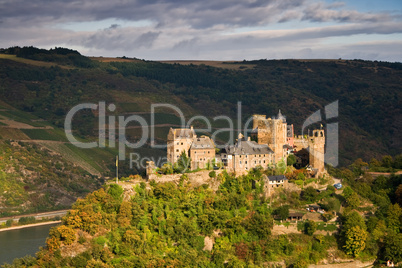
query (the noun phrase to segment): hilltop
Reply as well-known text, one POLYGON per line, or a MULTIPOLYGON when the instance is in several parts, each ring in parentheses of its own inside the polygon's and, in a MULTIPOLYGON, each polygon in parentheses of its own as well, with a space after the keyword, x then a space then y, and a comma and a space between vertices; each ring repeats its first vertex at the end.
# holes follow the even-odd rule
MULTIPOLYGON (((64 120, 69 110, 77 104, 106 102, 116 104, 116 110, 107 115, 120 116, 139 115, 150 124, 151 105, 157 103, 174 104, 182 111, 187 121, 191 116, 202 115, 211 120, 213 130, 230 127, 223 121, 213 121, 214 116, 227 115, 237 124, 237 103, 241 100, 243 124, 252 114, 276 115, 279 109, 287 116, 287 121, 294 125, 295 133, 299 133, 304 120, 319 109, 324 119, 321 123, 325 126, 324 106, 339 99, 339 117, 331 119, 330 123, 339 122, 339 145, 341 166, 346 166, 358 158, 368 161, 373 157, 380 159, 383 155, 397 155, 402 151, 401 124, 402 64, 356 60, 263 60, 235 62, 203 61, 175 61, 157 62, 125 57, 121 58, 85 57, 76 51, 64 48, 46 50, 29 47, 0 49, 0 141, 5 150, 15 150, 12 144, 16 144, 25 151, 38 150, 61 158, 35 156, 39 165, 45 166, 45 162, 62 162, 62 169, 58 171, 69 177, 77 173, 88 174, 89 180, 76 186, 85 190, 76 191, 68 185, 60 184, 55 191, 51 190, 56 185, 47 188, 36 185, 34 190, 22 191, 43 195, 58 196, 59 191, 66 193, 71 203, 80 191, 91 191, 105 177, 114 176, 115 169, 114 164, 117 148, 79 149, 66 140, 64 129, 64 120)), ((98 114, 86 110, 78 113, 73 120, 74 135, 81 141, 97 141, 99 137, 98 114)), ((170 127, 180 127, 180 118, 171 109, 158 109, 155 118, 155 139, 158 144, 165 144, 170 127)), ((134 151, 142 157, 155 158, 166 156, 166 150, 151 148, 149 138, 145 145, 134 151)), ((9 169, 13 181, 18 181, 26 167, 21 165, 24 155, 13 155, 15 170, 9 169)), ((137 124, 130 124, 125 133, 129 141, 137 142, 143 133, 137 124)), ((121 176, 142 173, 141 169, 135 166, 130 168, 128 161, 120 161, 121 176)), ((216 143, 225 143, 228 138, 227 132, 216 136, 216 143)), ((27 203, 28 199, 18 201, 27 204, 27 211, 38 208, 27 203)), ((194 128, 204 128, 202 121, 194 121, 194 128)), ((50 175, 44 180, 49 181, 55 180, 50 175)), ((20 181, 21 188, 27 182, 20 181)))

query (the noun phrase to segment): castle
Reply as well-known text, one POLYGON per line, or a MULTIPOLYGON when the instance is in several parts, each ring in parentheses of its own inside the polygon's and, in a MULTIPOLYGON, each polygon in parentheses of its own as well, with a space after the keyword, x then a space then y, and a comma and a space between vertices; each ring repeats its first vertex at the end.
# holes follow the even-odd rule
POLYGON ((300 136, 295 136, 293 125, 288 125, 285 116, 279 111, 278 115, 268 118, 264 115, 253 115, 253 127, 250 137, 245 138, 240 134, 234 145, 229 145, 222 149, 220 155, 215 155, 215 145, 213 140, 206 136, 197 137, 193 127, 189 129, 184 128, 176 129, 171 128, 168 134, 167 145, 167 160, 172 164, 176 163, 182 153, 191 158, 191 169, 212 167, 210 165, 219 162, 223 164, 224 168, 237 174, 243 174, 258 166, 265 168, 278 164, 281 160, 285 164, 288 155, 293 153, 296 157, 300 166, 308 165, 313 175, 321 176, 325 171, 324 164, 325 135, 323 129, 312 130, 312 135, 300 136))
POLYGON ((167 161, 173 164, 176 163, 182 153, 185 152, 186 156, 191 157, 191 169, 196 169, 198 168, 203 169, 208 167, 211 163, 215 161, 215 144, 209 137, 205 136, 197 137, 192 126, 190 129, 176 129, 170 128, 168 135, 167 142, 167 161))

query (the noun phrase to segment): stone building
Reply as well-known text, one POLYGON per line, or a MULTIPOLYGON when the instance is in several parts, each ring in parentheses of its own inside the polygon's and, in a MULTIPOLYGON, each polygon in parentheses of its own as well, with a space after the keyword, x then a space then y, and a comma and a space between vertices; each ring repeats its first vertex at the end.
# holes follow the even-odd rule
MULTIPOLYGON (((259 143, 257 144, 267 144, 273 151, 273 163, 277 163, 282 160, 286 161, 288 154, 293 153, 296 155, 303 149, 309 153, 308 162, 312 169, 314 175, 321 176, 325 171, 324 165, 325 143, 325 135, 323 129, 312 130, 312 135, 300 136, 295 137, 293 125, 288 125, 286 121, 286 117, 282 115, 280 109, 278 115, 267 119, 265 115, 253 115, 253 129, 251 133, 251 138, 259 143)), ((299 163, 305 163, 305 161, 300 158, 299 163)))
POLYGON ((276 188, 282 188, 287 189, 288 187, 288 180, 284 175, 280 175, 270 176, 263 175, 264 187, 264 192, 266 197, 269 197, 274 192, 276 188))
MULTIPOLYGON (((241 174, 245 173, 257 166, 261 166, 265 169, 270 165, 274 165, 283 160, 286 164, 287 156, 292 153, 296 155, 299 168, 308 165, 311 170, 313 175, 320 176, 325 172, 324 164, 325 146, 325 135, 323 129, 313 130, 311 135, 299 136, 295 136, 293 125, 287 125, 286 118, 279 109, 278 115, 267 119, 265 115, 253 115, 253 129, 251 133, 251 138, 245 139, 240 135, 235 145, 227 146, 221 152, 220 158, 226 169, 241 174)), ((171 128, 168 133, 167 158, 170 163, 176 163, 183 151, 192 160, 191 165, 191 169, 205 168, 216 159, 214 142, 210 138, 205 136, 197 137, 192 126, 189 130, 185 128, 175 129, 171 128)))
POLYGON ((212 163, 215 158, 215 144, 209 137, 205 136, 197 137, 192 126, 190 129, 176 129, 170 128, 168 135, 167 143, 167 159, 170 164, 175 164, 184 150, 186 156, 191 158, 191 169, 195 169, 200 168, 202 169, 207 167, 207 163, 212 163))
POLYGON ((253 130, 251 134, 252 139, 258 142, 258 144, 266 144, 273 152, 273 162, 276 163, 283 159, 286 162, 286 153, 287 149, 283 147, 287 142, 287 134, 288 130, 286 121, 286 117, 282 115, 280 111, 276 117, 266 118, 266 115, 253 115, 253 130))
POLYGON ((302 136, 300 135, 294 138, 294 152, 297 156, 301 151, 308 151, 309 166, 311 166, 313 173, 317 176, 322 175, 325 171, 324 161, 325 149, 325 133, 323 129, 316 129, 318 130, 313 130, 311 135, 302 136))
POLYGON ((189 156, 189 152, 191 145, 196 135, 194 130, 192 126, 190 129, 176 129, 170 128, 167 139, 167 158, 168 162, 174 164, 180 156, 183 151, 185 152, 187 156, 189 156))
POLYGON ((226 146, 221 152, 221 159, 224 166, 228 171, 233 172, 237 174, 243 174, 258 166, 265 168, 269 165, 273 164, 273 151, 265 144, 259 144, 249 139, 245 140, 241 134, 235 144, 230 146, 226 146))
POLYGON ((191 169, 194 169, 193 170, 198 168, 203 169, 208 167, 208 165, 212 165, 212 164, 215 160, 215 145, 213 141, 209 137, 205 136, 200 136, 202 137, 195 137, 190 147, 191 169))

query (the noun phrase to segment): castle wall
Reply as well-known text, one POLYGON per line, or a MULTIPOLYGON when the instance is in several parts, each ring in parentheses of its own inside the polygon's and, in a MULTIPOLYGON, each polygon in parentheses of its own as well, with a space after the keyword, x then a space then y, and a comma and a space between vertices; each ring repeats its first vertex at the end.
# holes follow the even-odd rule
POLYGON ((190 151, 191 165, 191 169, 193 169, 193 170, 198 168, 202 169, 207 168, 207 163, 212 163, 215 158, 215 150, 213 149, 191 149, 190 151))

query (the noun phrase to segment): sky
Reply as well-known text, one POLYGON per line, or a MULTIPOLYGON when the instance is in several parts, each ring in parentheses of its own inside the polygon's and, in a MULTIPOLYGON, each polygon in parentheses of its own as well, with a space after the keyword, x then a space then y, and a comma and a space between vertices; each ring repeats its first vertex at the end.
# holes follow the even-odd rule
POLYGON ((402 0, 348 0, 344 1, 322 0, 135 0, 77 0, 73 1, 59 0, 0 0, 0 47, 5 48, 13 46, 32 46, 43 48, 65 47, 77 50, 82 54, 88 56, 120 57, 124 56, 150 60, 238 60, 269 59, 357 59, 402 62, 402 0))

